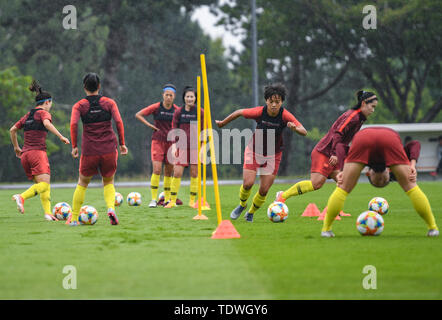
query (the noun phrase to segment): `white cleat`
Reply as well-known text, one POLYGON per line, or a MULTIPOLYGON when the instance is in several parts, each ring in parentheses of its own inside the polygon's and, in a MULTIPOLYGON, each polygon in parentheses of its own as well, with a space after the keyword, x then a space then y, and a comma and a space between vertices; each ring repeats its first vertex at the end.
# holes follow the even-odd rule
POLYGON ((157 207, 157 201, 155 200, 151 200, 149 204, 150 209, 151 208, 153 208, 157 207))
POLYGON ((51 214, 45 214, 44 217, 47 221, 59 221, 56 217, 51 214))
POLYGON ((428 231, 427 236, 430 237, 438 237, 439 235, 439 230, 436 229, 432 229, 428 231))
POLYGON ((330 230, 331 231, 327 231, 321 232, 321 237, 330 238, 335 237, 334 233, 330 230))
POLYGON ((20 194, 14 194, 12 198, 13 201, 16 201, 17 206, 17 210, 22 214, 24 214, 24 200, 21 196, 20 194))

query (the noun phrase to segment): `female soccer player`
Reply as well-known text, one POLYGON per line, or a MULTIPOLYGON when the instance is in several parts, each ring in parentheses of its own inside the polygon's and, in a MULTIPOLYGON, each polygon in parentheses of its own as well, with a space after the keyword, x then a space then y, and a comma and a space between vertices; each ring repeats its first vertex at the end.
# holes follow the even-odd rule
POLYGON ((357 133, 354 138, 348 154, 345 160, 343 171, 338 174, 338 185, 328 200, 327 211, 324 221, 321 236, 324 237, 334 237, 335 235, 331 230, 331 226, 336 216, 342 209, 347 196, 357 184, 361 172, 366 165, 370 167, 368 172, 370 182, 377 187, 383 187, 387 185, 390 180, 390 176, 388 168, 393 172, 398 182, 410 199, 416 212, 420 215, 427 225, 428 229, 427 235, 431 237, 439 235, 438 228, 428 199, 416 183, 416 177, 412 170, 409 160, 401 143, 399 135, 392 129, 380 127, 372 127, 361 130, 357 133))
POLYGON ((176 93, 176 87, 172 84, 166 84, 163 88, 163 101, 155 103, 141 110, 136 113, 136 118, 147 126, 153 129, 151 148, 151 158, 153 165, 153 172, 151 178, 151 194, 152 198, 149 204, 149 207, 156 207, 158 202, 157 201, 159 182, 163 164, 164 162, 164 179, 163 183, 165 196, 165 203, 170 200, 170 188, 173 170, 173 165, 168 158, 168 151, 172 144, 172 142, 167 140, 167 136, 172 127, 172 121, 175 110, 179 108, 173 103, 176 93), (154 121, 153 125, 144 118, 153 113, 154 121))
POLYGON ((276 201, 284 202, 291 197, 304 194, 321 188, 328 178, 334 179, 336 182, 336 177, 339 171, 339 164, 343 164, 344 159, 350 143, 353 137, 360 129, 364 121, 373 113, 378 101, 375 93, 364 91, 357 91, 357 97, 358 103, 351 109, 342 114, 334 123, 327 133, 317 144, 314 148, 311 154, 311 179, 298 182, 284 192, 280 190, 276 195, 276 201))
POLYGON ((21 159, 21 163, 28 178, 36 183, 21 194, 14 195, 11 199, 16 201, 19 212, 24 213, 24 201, 39 194, 43 209, 45 219, 49 221, 58 221, 51 213, 50 190, 50 168, 48 158, 46 152, 46 138, 48 130, 54 134, 65 144, 70 144, 69 140, 62 135, 53 125, 51 115, 49 112, 52 106, 52 98, 49 92, 43 91, 36 81, 33 81, 29 89, 37 94, 35 95, 36 107, 29 112, 18 121, 15 125, 10 128, 10 136, 17 157, 21 159), (24 145, 22 150, 19 146, 17 138, 17 131, 24 128, 24 145))
POLYGON ((268 191, 272 185, 277 174, 282 156, 283 144, 283 130, 287 127, 298 134, 304 136, 308 133, 298 120, 287 110, 282 107, 284 101, 286 96, 286 88, 281 84, 274 84, 265 87, 264 94, 266 105, 253 108, 236 110, 222 121, 216 121, 217 126, 221 128, 240 116, 242 116, 248 119, 253 119, 257 122, 257 126, 252 138, 246 148, 244 153, 243 180, 239 195, 240 203, 231 213, 230 218, 234 220, 240 217, 241 213, 246 207, 249 196, 257 174, 257 170, 260 169, 260 185, 259 190, 255 195, 253 199, 253 204, 245 215, 246 221, 252 222, 254 213, 260 208, 265 201, 268 191), (274 134, 274 139, 270 142, 267 137, 274 134))
POLYGON ((121 155, 126 155, 128 150, 125 144, 123 122, 120 115, 118 107, 114 100, 98 94, 101 87, 99 75, 93 73, 88 73, 83 79, 84 90, 87 96, 76 103, 72 109, 70 125, 71 126, 72 154, 73 158, 78 158, 79 154, 77 143, 78 124, 80 117, 83 123, 83 129, 80 164, 79 169, 79 178, 77 186, 73 196, 73 210, 72 217, 70 221, 70 226, 77 226, 79 213, 81 207, 83 203, 87 187, 93 176, 99 173, 102 177, 104 189, 104 196, 111 225, 117 225, 119 223, 115 210, 115 198, 114 177, 116 172, 118 155, 117 146, 117 139, 112 127, 112 119, 114 120, 118 131, 119 147, 121 155))
MULTIPOLYGON (((183 97, 184 106, 177 109, 174 114, 172 124, 172 129, 180 129, 185 136, 179 137, 182 138, 172 145, 172 153, 177 156, 173 171, 173 177, 171 185, 171 201, 164 207, 171 208, 176 206, 177 195, 179 190, 184 168, 190 166, 190 197, 189 206, 193 206, 195 202, 195 198, 197 194, 198 182, 197 176, 198 174, 197 160, 198 162, 197 147, 198 147, 196 138, 197 136, 197 109, 196 105, 197 99, 197 91, 193 88, 188 86, 184 89, 182 97, 183 97), (194 137, 193 141, 190 137, 194 137)), ((203 110, 200 109, 201 115, 201 119, 203 119, 203 110)), ((204 119, 200 121, 203 123, 204 119)))

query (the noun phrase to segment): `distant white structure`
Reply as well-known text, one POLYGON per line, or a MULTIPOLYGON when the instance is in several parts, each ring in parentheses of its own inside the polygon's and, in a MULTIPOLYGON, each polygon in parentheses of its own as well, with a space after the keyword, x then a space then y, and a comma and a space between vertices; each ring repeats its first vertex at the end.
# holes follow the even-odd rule
POLYGON ((438 138, 442 133, 442 123, 403 123, 401 124, 385 124, 363 125, 361 129, 371 127, 388 127, 398 132, 401 137, 402 143, 403 143, 406 136, 410 136, 414 140, 418 140, 421 144, 421 150, 419 159, 417 163, 416 167, 419 172, 433 172, 436 170, 438 163, 438 156, 437 152, 438 148, 438 138))

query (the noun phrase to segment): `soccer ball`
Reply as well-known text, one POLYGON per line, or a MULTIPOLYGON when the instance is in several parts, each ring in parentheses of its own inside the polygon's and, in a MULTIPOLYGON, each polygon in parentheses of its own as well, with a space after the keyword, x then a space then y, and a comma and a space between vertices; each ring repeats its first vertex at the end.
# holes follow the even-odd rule
POLYGON ((288 208, 284 203, 280 202, 272 202, 268 208, 267 213, 269 219, 273 222, 283 222, 288 218, 288 214, 289 212, 288 208))
POLYGON ((88 205, 84 205, 86 206, 81 207, 79 214, 79 222, 84 225, 91 225, 95 224, 98 218, 98 214, 97 210, 93 207, 88 205))
POLYGON ((382 217, 379 213, 372 211, 366 211, 361 213, 357 219, 356 226, 361 235, 376 235, 376 236, 381 234, 384 228, 384 221, 382 217))
POLYGON ((57 203, 53 208, 53 215, 59 220, 67 220, 70 215, 72 214, 72 210, 69 204, 65 202, 59 202, 61 203, 57 203))
POLYGON ((120 193, 116 192, 115 195, 115 206, 119 206, 124 202, 124 198, 120 193))
POLYGON ((129 206, 140 206, 142 202, 140 193, 136 192, 132 192, 128 194, 127 198, 127 202, 129 206))
POLYGON ((372 199, 371 199, 368 205, 368 210, 376 212, 382 215, 384 215, 388 213, 389 206, 387 200, 381 197, 376 197, 372 199))

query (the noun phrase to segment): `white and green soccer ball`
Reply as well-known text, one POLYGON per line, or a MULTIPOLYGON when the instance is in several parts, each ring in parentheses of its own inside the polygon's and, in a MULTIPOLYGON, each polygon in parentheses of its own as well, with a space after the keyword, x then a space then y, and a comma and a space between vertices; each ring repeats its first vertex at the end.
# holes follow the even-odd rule
POLYGON ((357 219, 356 225, 357 229, 361 235, 366 236, 375 236, 379 235, 383 232, 384 226, 384 221, 382 217, 379 213, 372 211, 366 211, 361 213, 357 219))
POLYGON ((136 192, 130 192, 127 197, 127 202, 129 206, 140 206, 142 202, 142 198, 140 193, 136 192))
POLYGON ((55 217, 59 220, 67 220, 68 218, 72 213, 72 209, 70 205, 68 203, 64 202, 58 202, 53 208, 52 212, 55 217))
POLYGON ((97 210, 94 207, 87 205, 81 207, 79 215, 79 219, 80 224, 87 225, 93 225, 97 222, 98 218, 98 214, 97 210))
POLYGON ((274 201, 276 202, 271 203, 268 208, 267 211, 268 218, 273 222, 284 222, 288 217, 288 215, 289 211, 287 206, 282 202, 278 202, 274 201))
POLYGON ((384 215, 388 213, 389 207, 387 200, 381 197, 373 197, 375 198, 371 199, 368 205, 368 210, 376 212, 380 214, 380 215, 384 215))
POLYGON ((124 198, 121 193, 115 192, 115 206, 121 206, 124 201, 124 198))

